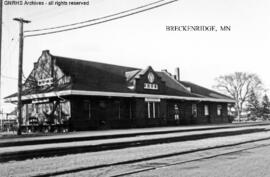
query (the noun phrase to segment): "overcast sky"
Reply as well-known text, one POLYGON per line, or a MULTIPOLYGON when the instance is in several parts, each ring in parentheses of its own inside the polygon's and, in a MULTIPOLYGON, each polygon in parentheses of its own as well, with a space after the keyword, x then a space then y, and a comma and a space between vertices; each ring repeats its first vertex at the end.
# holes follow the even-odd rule
MULTIPOLYGON (((171 4, 145 12, 117 20, 77 30, 37 37, 25 38, 24 59, 23 68, 25 77, 28 76, 33 67, 33 62, 37 61, 42 51, 48 49, 54 55, 69 57, 134 67, 145 68, 150 64, 157 71, 165 69, 173 73, 175 67, 180 67, 180 76, 182 80, 190 81, 209 88, 215 85, 215 78, 221 75, 228 74, 238 71, 257 73, 264 83, 266 88, 270 89, 270 66, 268 61, 270 57, 269 51, 270 43, 270 5, 269 0, 180 0, 171 4), (180 26, 187 25, 200 25, 231 26, 231 31, 201 32, 165 31, 168 25, 180 26)), ((66 6, 46 5, 42 6, 4 5, 3 14, 3 20, 2 87, 2 98, 17 91, 18 37, 19 28, 18 23, 12 20, 15 17, 22 17, 32 22, 25 25, 25 30, 36 29, 64 25, 100 17, 143 5, 156 0, 90 0, 89 6, 66 6)), ((11 107, 4 104, 4 111, 10 111, 11 107)))

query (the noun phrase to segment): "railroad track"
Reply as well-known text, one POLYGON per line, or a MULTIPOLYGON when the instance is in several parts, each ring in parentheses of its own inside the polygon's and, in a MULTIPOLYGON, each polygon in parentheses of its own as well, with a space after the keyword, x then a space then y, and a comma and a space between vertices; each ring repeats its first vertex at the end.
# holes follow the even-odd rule
POLYGON ((210 159, 222 156, 227 155, 233 154, 249 150, 258 148, 270 146, 270 144, 265 144, 263 145, 259 145, 254 147, 239 149, 241 150, 230 151, 232 152, 221 153, 205 157, 193 159, 191 160, 177 162, 171 163, 155 164, 157 165, 153 164, 152 163, 151 167, 143 168, 127 172, 115 175, 109 176, 112 177, 119 177, 128 176, 134 174, 136 174, 149 171, 156 170, 167 167, 171 166, 184 164, 194 162, 203 160, 210 159))
POLYGON ((14 160, 20 161, 23 160, 36 158, 45 157, 61 156, 71 154, 76 154, 88 152, 96 152, 100 151, 120 149, 133 147, 137 147, 151 145, 166 143, 181 142, 185 141, 198 140, 208 138, 212 138, 230 136, 255 133, 262 132, 266 132, 270 131, 269 129, 261 128, 251 128, 253 129, 248 129, 232 131, 224 131, 199 134, 188 135, 171 137, 165 137, 153 139, 145 139, 128 141, 116 142, 111 142, 92 145, 93 144, 87 145, 72 146, 62 147, 56 147, 41 149, 24 150, 23 146, 21 151, 9 152, 4 152, 0 154, 0 162, 6 162, 14 160))
MULTIPOLYGON (((262 142, 268 140, 270 140, 270 137, 266 137, 268 138, 263 138, 259 139, 236 143, 224 145, 220 145, 212 147, 198 149, 194 150, 190 150, 176 153, 161 155, 150 157, 140 159, 124 161, 115 163, 92 166, 80 168, 72 169, 61 171, 50 173, 41 174, 32 176, 33 177, 42 177, 53 176, 64 175, 72 173, 76 173, 84 171, 98 170, 101 169, 110 168, 122 165, 129 165, 139 163, 147 162, 153 160, 160 160, 166 158, 188 154, 205 151, 217 149, 230 147, 231 148, 252 143, 258 142, 262 142)), ((137 168, 136 170, 126 171, 128 172, 121 173, 114 175, 109 176, 112 177, 118 177, 127 176, 153 170, 155 170, 171 166, 183 164, 202 160, 209 159, 217 157, 231 154, 257 148, 268 146, 270 146, 269 142, 268 144, 255 145, 255 146, 250 147, 246 148, 242 148, 235 150, 229 151, 231 152, 220 153, 203 157, 184 161, 178 161, 171 163, 151 163, 151 167, 145 167, 137 168)))

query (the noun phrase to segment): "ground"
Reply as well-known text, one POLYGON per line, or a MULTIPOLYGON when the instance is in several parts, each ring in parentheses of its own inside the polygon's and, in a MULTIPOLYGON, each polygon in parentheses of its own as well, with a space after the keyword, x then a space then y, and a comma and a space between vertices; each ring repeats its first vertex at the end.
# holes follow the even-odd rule
MULTIPOLYGON (((215 137, 179 142, 165 143, 111 150, 73 154, 53 157, 43 157, 18 161, 11 161, 0 163, 0 176, 21 176, 25 177, 32 176, 63 176, 67 177, 76 176, 116 176, 153 177, 160 176, 206 177, 216 177, 220 176, 237 177, 269 176, 270 172, 269 166, 270 164, 270 157, 266 154, 270 154, 270 125, 260 126, 266 130, 247 134, 242 134, 220 137, 215 137)), ((137 139, 143 138, 161 136, 175 136, 175 132, 171 134, 157 135, 150 135, 136 136, 137 139)), ((27 146, 16 147, 2 147, 0 151, 11 149, 13 151, 17 148, 27 148, 27 146)), ((197 133, 202 133, 222 130, 208 130, 206 131, 197 131, 197 133)), ((194 134, 194 132, 183 132, 178 134, 194 134)), ((39 138, 50 138, 48 137, 31 137, 31 139, 39 138)), ((69 136, 78 136, 78 134, 72 134, 69 136)), ((74 142, 74 145, 84 142, 74 142)), ((47 144, 34 146, 48 146, 47 144)), ((111 140, 101 140, 104 141, 113 141, 111 140)), ((231 131, 229 128, 225 131, 231 131)), ((110 132, 101 132, 105 134, 110 132)), ((0 141, 6 141, 6 138, 0 141)))
POLYGON ((247 144, 235 147, 223 148, 206 151, 185 155, 175 156, 168 158, 160 159, 132 164, 113 166, 95 170, 87 170, 76 173, 64 174, 59 176, 71 177, 74 176, 118 176, 141 177, 190 177, 268 177, 270 173, 270 158, 268 155, 270 152, 270 140, 247 144))
POLYGON ((222 155, 214 158, 206 159, 195 161, 188 163, 180 164, 162 168, 157 169, 135 174, 129 176, 136 177, 171 177, 222 177, 269 177, 270 171, 269 164, 270 166, 270 156, 268 155, 270 152, 270 141, 266 142, 267 146, 264 146, 253 149, 250 149, 230 154, 222 155))

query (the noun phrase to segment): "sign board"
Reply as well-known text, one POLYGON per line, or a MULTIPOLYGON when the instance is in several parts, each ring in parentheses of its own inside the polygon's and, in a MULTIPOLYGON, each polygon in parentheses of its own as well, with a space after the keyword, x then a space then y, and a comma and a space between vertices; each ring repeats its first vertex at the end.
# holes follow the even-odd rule
POLYGON ((158 85, 156 84, 144 83, 144 89, 158 90, 158 85))
POLYGON ((47 79, 42 79, 38 80, 38 86, 52 85, 53 83, 53 78, 45 78, 47 79))
POLYGON ((41 103, 48 103, 49 101, 49 99, 38 99, 40 100, 35 99, 37 100, 32 100, 33 105, 34 104, 41 103))
POLYGON ((145 98, 145 101, 148 102, 160 102, 160 98, 145 98))

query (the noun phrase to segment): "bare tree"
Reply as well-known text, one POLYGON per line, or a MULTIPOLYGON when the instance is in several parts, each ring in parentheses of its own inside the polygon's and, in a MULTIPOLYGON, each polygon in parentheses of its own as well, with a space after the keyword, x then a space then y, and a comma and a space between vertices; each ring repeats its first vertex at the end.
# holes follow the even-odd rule
POLYGON ((237 113, 237 117, 240 118, 241 113, 249 95, 251 94, 252 90, 256 92, 259 92, 263 90, 262 83, 262 82, 259 77, 255 74, 248 73, 242 72, 235 72, 235 73, 218 77, 217 79, 216 77, 217 85, 214 87, 216 88, 222 92, 232 97, 236 101, 235 105, 235 109, 237 113))

